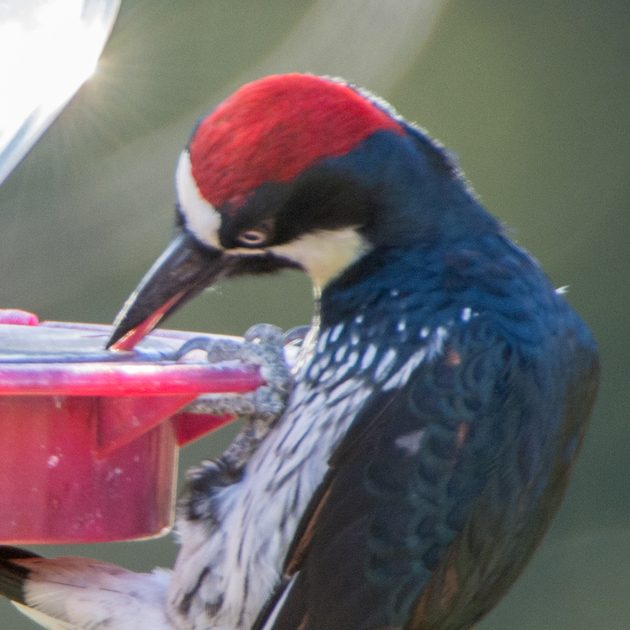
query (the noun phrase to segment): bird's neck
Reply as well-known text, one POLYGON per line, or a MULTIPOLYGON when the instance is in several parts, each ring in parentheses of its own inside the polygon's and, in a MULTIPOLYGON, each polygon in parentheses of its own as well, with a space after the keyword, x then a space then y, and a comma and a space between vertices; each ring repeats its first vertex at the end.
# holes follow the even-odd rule
MULTIPOLYGON (((316 322, 322 331, 341 322, 350 321, 359 317, 367 322, 390 318, 394 314, 405 312, 414 313, 416 317, 428 316, 438 319, 444 306, 458 301, 458 291, 451 294, 447 276, 451 270, 453 275, 459 277, 468 274, 483 276, 483 259, 491 260, 491 254, 484 251, 485 247, 484 240, 496 241, 497 248, 503 247, 504 238, 500 233, 493 233, 480 238, 474 237, 469 240, 450 240, 442 239, 438 242, 422 241, 402 245, 377 247, 358 260, 324 288, 316 310, 316 322), (458 260, 453 260, 454 268, 449 269, 450 257, 461 251, 471 252, 475 262, 481 268, 461 270, 458 260)), ((368 331, 365 326, 358 331, 368 331)))

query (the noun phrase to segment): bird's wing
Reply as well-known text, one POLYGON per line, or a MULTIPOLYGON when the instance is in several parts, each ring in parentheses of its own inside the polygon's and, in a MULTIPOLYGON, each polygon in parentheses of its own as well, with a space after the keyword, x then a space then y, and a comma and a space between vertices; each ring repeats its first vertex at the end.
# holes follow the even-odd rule
POLYGON ((115 628, 119 630, 134 630, 140 627, 149 627, 156 630, 172 629, 165 612, 166 592, 171 575, 165 571, 157 571, 147 574, 134 573, 117 566, 83 558, 67 558, 47 559, 10 547, 2 547, 0 551, 0 592, 15 602, 22 611, 41 625, 52 630, 95 630, 101 628, 115 628))
POLYGON ((401 388, 376 394, 361 411, 352 428, 331 459, 329 472, 307 511, 286 562, 284 581, 258 618, 255 629, 300 630, 311 628, 378 629, 447 627, 462 628, 466 625, 435 625, 429 620, 439 618, 457 598, 470 596, 460 591, 477 561, 476 552, 491 554, 494 525, 504 512, 513 508, 512 490, 528 483, 523 477, 537 474, 518 458, 519 446, 542 450, 532 432, 536 423, 522 414, 545 415, 545 410, 536 407, 539 392, 527 390, 552 384, 530 382, 531 365, 523 374, 516 351, 480 321, 450 335, 440 355, 419 365, 401 388), (494 487, 489 479, 506 481, 506 488, 494 487), (413 615, 412 626, 405 625, 413 615))

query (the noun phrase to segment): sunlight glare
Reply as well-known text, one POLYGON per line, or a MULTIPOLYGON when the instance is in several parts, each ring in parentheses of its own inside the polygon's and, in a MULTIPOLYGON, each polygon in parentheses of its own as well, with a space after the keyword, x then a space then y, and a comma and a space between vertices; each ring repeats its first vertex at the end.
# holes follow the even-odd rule
POLYGON ((34 0, 20 4, 0 2, 0 83, 3 96, 0 100, 0 152, 11 143, 22 141, 32 143, 85 80, 94 73, 97 61, 112 25, 100 19, 91 19, 84 0, 34 0), (34 138, 31 129, 34 125, 39 128, 34 138))

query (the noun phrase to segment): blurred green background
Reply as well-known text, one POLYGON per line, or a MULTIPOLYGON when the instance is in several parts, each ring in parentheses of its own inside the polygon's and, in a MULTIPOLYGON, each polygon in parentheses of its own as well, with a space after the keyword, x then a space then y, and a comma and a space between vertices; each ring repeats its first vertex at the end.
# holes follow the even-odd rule
MULTIPOLYGON (((513 228, 514 236, 539 259, 557 285, 570 285, 569 299, 596 332, 603 358, 603 384, 586 444, 561 511, 539 552, 511 592, 477 630, 624 630, 630 627, 630 477, 628 469, 630 438, 629 336, 623 326, 630 303, 626 241, 630 232, 630 5, 627 0, 556 0, 516 2, 501 0, 453 0, 443 3, 414 0, 371 1, 219 0, 123 0, 121 12, 95 77, 83 87, 45 136, 0 190, 0 306, 30 309, 46 319, 109 322, 171 234, 173 200, 172 170, 194 121, 238 84, 269 72, 300 70, 344 76, 386 97, 408 118, 418 122, 453 150, 488 208, 513 228)), ((236 281, 206 293, 168 322, 171 327, 239 334, 259 320, 287 327, 308 321, 311 310, 310 286, 298 273, 287 273, 273 279, 236 281)), ((87 554, 143 570, 172 563, 177 547, 168 537, 147 542, 43 549, 44 554, 87 554)), ((183 467, 222 450, 231 434, 227 430, 182 452, 183 467)), ((5 602, 0 602, 0 627, 15 630, 33 627, 5 602)))

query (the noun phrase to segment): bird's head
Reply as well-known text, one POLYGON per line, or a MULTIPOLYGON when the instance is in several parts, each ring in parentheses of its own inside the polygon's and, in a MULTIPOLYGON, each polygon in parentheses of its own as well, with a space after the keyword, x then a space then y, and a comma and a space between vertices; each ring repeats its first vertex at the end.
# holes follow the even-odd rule
POLYGON ((418 238, 423 231, 430 233, 435 221, 427 217, 435 213, 445 188, 438 180, 461 181, 450 161, 437 145, 397 116, 385 103, 341 81, 309 75, 291 74, 266 77, 242 87, 199 122, 176 168, 178 233, 123 307, 108 346, 130 348, 164 317, 219 278, 247 273, 262 273, 288 267, 301 268, 310 275, 316 287, 322 289, 349 266, 377 246, 418 238))

